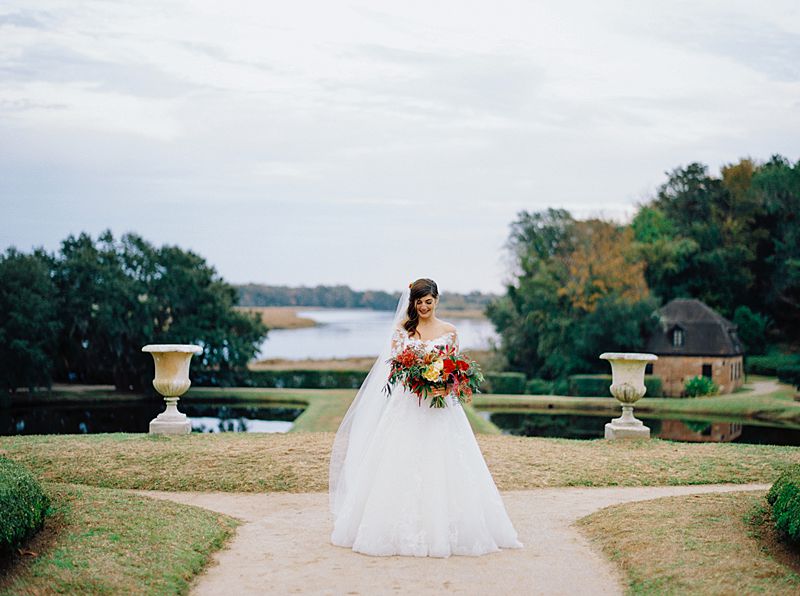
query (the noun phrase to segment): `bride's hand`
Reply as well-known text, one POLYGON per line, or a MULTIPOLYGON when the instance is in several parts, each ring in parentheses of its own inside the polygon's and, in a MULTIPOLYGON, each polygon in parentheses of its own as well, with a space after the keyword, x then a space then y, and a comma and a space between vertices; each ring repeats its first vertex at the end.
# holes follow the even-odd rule
POLYGON ((441 397, 446 396, 447 392, 445 388, 436 388, 431 391, 431 396, 441 397))

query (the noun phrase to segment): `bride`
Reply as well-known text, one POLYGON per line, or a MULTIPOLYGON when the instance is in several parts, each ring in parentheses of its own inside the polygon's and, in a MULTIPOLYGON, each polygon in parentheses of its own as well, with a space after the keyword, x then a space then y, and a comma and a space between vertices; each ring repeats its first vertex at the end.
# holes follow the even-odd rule
POLYGON ((389 376, 388 359, 409 344, 459 346, 456 328, 435 316, 439 293, 436 283, 429 279, 418 279, 403 292, 396 311, 391 336, 348 410, 336 435, 330 463, 330 504, 334 522, 331 542, 368 555, 403 555, 445 557, 452 555, 478 555, 521 546, 474 436, 464 411, 453 395, 445 408, 429 408, 429 397, 422 401, 399 385, 394 387, 389 398, 381 391, 389 376))

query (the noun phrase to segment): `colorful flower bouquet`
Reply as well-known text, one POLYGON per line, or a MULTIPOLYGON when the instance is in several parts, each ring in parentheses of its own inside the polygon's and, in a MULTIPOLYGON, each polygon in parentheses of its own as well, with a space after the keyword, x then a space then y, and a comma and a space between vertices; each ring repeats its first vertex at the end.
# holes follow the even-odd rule
POLYGON ((390 396, 394 384, 399 383, 418 397, 420 407, 423 398, 431 397, 430 407, 445 408, 447 395, 454 395, 460 404, 471 402, 473 394, 479 392, 479 387, 484 379, 478 364, 461 353, 456 352, 455 347, 438 345, 427 349, 423 346, 409 346, 389 360, 390 372, 384 391, 390 396))

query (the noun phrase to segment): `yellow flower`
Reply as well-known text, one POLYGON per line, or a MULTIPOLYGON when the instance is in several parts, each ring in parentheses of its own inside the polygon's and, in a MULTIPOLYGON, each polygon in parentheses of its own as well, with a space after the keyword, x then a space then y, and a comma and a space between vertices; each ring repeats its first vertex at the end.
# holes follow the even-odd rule
POLYGON ((423 377, 431 382, 435 382, 439 380, 441 373, 441 367, 437 367, 435 362, 427 367, 423 373, 423 377))

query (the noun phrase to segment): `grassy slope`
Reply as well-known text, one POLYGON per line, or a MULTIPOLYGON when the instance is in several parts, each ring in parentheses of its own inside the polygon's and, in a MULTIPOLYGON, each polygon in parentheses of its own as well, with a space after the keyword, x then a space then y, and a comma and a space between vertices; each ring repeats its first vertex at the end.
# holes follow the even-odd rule
POLYGON ((724 493, 665 498, 609 507, 580 520, 578 524, 622 570, 628 581, 628 594, 788 594, 800 592, 800 553, 784 546, 777 540, 765 507, 764 493, 724 493))
POLYGON ((44 530, 24 547, 30 553, 19 558, 0 575, 0 594, 85 593, 139 593, 180 594, 188 592, 190 581, 208 562, 212 552, 221 548, 238 523, 232 518, 199 508, 150 499, 115 490, 54 484, 46 484, 45 488, 52 500, 54 512, 46 519, 44 530))

